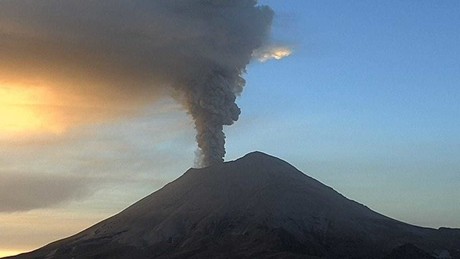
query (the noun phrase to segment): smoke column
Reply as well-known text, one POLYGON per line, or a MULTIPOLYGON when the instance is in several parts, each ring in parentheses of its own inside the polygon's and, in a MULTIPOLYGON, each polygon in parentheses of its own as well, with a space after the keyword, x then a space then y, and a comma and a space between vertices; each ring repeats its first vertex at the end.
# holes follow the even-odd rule
POLYGON ((234 101, 242 91, 245 82, 242 76, 255 50, 262 47, 269 31, 273 15, 272 10, 264 6, 258 6, 256 0, 102 0, 95 1, 66 0, 1 0, 0 8, 0 78, 12 82, 32 77, 56 92, 79 97, 89 102, 112 107, 144 107, 159 97, 171 94, 182 103, 194 120, 202 167, 222 162, 225 154, 225 136, 223 130, 224 125, 231 125, 239 118, 240 110, 234 101))

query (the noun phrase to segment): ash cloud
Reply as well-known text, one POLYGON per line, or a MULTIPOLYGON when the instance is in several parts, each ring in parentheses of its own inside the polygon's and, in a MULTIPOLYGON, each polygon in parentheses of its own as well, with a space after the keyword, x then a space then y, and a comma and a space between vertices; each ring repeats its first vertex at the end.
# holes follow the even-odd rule
POLYGON ((91 1, 69 0, 2 0, 0 7, 0 78, 9 83, 21 82, 30 86, 43 85, 73 100, 98 107, 105 106, 119 109, 126 108, 140 108, 165 95, 172 95, 182 103, 194 120, 197 133, 197 141, 201 156, 201 166, 206 166, 223 161, 225 155, 223 125, 230 125, 239 118, 240 110, 235 102, 237 95, 241 93, 245 82, 242 77, 254 51, 262 46, 268 34, 273 15, 272 10, 264 6, 258 6, 256 0, 157 0, 153 1, 139 0, 105 0, 91 1))

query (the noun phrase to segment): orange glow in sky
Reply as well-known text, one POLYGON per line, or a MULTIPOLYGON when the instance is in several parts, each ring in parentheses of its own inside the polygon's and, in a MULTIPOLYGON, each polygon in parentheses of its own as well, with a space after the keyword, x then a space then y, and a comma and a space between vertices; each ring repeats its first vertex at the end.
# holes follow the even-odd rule
POLYGON ((16 255, 20 253, 22 253, 25 251, 15 250, 0 250, 0 258, 3 257, 16 255))
POLYGON ((49 92, 47 92, 45 88, 33 87, 35 88, 16 87, 0 85, 0 135, 6 135, 46 133, 60 133, 64 128, 54 121, 51 113, 46 111, 43 107, 50 105, 52 100, 49 92))

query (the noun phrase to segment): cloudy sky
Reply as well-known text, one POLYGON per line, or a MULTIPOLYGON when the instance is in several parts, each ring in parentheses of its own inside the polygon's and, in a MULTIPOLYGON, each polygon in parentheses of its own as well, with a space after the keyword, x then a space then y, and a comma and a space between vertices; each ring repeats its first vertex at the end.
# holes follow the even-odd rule
MULTIPOLYGON (((431 227, 447 226, 460 228, 460 130, 460 16, 460 1, 346 1, 264 0, 275 12, 271 37, 247 67, 246 85, 237 102, 242 111, 238 121, 225 129, 228 161, 252 151, 259 150, 280 157, 311 176, 332 187, 346 196, 388 216, 413 224, 431 227), (278 60, 288 49, 293 51, 291 56, 278 60)), ((165 24, 170 27, 144 26, 149 16, 133 20, 127 15, 113 22, 107 13, 102 19, 107 24, 123 30, 90 37, 98 28, 77 27, 78 38, 48 16, 60 19, 50 4, 33 11, 23 9, 14 16, 0 8, 0 130, 0 256, 30 250, 75 233, 119 211, 178 177, 195 163, 196 142, 193 121, 167 87, 147 87, 151 84, 169 84, 171 80, 159 75, 172 72, 167 69, 149 73, 151 65, 166 67, 170 64, 159 56, 155 62, 149 62, 149 52, 124 53, 126 46, 140 51, 144 41, 129 42, 117 41, 115 58, 124 60, 128 68, 111 64, 114 53, 98 53, 99 46, 137 28, 142 32, 169 30, 188 25, 187 20, 165 24), (36 42, 19 40, 32 35, 36 42), (49 46, 54 48, 48 55, 41 56, 49 46), (126 84, 137 86, 124 91, 126 84), (52 41, 57 36, 68 41, 52 41), (29 23, 36 18, 43 23, 29 23), (136 67, 140 59, 145 66, 136 67)), ((201 51, 208 56, 221 57, 215 53, 199 50, 198 39, 201 32, 183 28, 186 33, 163 39, 162 46, 177 42, 190 43, 190 52, 201 51)), ((95 10, 84 13, 88 24, 100 14, 95 10)), ((0 0, 4 10, 15 7, 15 0, 0 0)), ((133 14, 143 9, 131 5, 133 14)))

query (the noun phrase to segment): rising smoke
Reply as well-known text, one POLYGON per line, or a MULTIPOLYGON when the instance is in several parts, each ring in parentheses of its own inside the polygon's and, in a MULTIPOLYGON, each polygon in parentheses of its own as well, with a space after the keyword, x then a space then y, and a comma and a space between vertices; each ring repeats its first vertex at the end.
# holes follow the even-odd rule
POLYGON ((268 7, 258 6, 255 0, 66 0, 1 0, 0 5, 0 77, 7 81, 30 79, 41 82, 57 92, 81 97, 89 102, 114 106, 144 106, 159 96, 172 93, 184 106, 193 118, 197 132, 197 140, 201 158, 201 167, 222 162, 225 154, 223 126, 232 124, 239 118, 240 110, 235 102, 237 95, 241 93, 245 82, 242 77, 254 51, 262 46, 266 38, 271 24, 273 13, 268 7))

